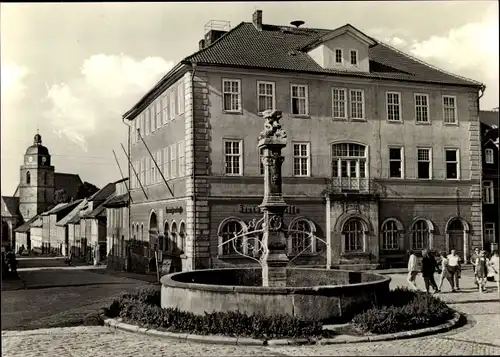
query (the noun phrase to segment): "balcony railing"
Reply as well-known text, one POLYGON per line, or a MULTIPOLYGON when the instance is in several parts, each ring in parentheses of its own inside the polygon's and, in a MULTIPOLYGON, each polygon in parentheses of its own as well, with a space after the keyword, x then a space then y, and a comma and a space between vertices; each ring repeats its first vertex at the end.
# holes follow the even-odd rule
POLYGON ((381 194, 384 190, 372 179, 367 178, 347 177, 332 177, 328 186, 327 191, 333 194, 338 193, 368 194, 381 194))

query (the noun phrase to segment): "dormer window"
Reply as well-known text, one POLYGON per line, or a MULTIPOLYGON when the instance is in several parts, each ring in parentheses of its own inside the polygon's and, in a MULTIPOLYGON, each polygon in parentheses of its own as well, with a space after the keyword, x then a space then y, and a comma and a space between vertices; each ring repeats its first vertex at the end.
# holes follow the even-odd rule
POLYGON ((335 49, 335 63, 340 64, 342 63, 342 59, 343 55, 342 53, 342 49, 335 49))
POLYGON ((494 154, 493 150, 488 148, 488 149, 485 150, 485 163, 489 164, 493 164, 494 162, 494 154))
POLYGON ((357 66, 358 64, 358 54, 357 50, 350 50, 350 61, 351 65, 357 66))

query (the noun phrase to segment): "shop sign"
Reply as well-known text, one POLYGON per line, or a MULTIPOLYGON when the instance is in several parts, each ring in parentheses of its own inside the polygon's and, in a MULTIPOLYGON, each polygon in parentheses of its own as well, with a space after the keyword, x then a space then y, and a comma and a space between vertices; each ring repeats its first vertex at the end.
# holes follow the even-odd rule
POLYGON ((166 208, 165 209, 165 213, 169 214, 178 213, 182 214, 183 212, 183 208, 181 207, 168 207, 166 208))
MULTIPOLYGON (((256 213, 262 213, 259 206, 257 205, 245 205, 242 204, 238 205, 238 212, 241 213, 249 214, 256 213)), ((299 214, 301 210, 297 207, 293 205, 289 205, 285 210, 285 214, 292 214, 290 215, 299 214)))

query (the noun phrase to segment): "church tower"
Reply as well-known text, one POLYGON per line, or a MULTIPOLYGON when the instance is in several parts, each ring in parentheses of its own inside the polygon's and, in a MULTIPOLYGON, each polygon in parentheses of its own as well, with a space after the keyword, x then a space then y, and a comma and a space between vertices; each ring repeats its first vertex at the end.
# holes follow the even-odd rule
POLYGON ((55 185, 55 173, 54 166, 51 166, 51 157, 47 148, 42 145, 42 136, 37 133, 34 137, 34 144, 27 148, 24 158, 24 163, 20 168, 19 203, 19 210, 25 222, 34 216, 47 210, 53 204, 55 185))

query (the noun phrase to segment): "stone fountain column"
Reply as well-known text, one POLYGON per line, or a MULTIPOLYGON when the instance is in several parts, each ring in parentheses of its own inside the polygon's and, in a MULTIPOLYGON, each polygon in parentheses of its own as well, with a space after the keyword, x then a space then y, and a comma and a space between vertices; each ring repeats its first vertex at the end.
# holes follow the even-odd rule
POLYGON ((261 260, 262 266, 262 274, 263 286, 276 287, 282 287, 286 286, 286 267, 288 263, 288 258, 286 254, 286 240, 283 219, 284 213, 288 205, 284 202, 282 191, 282 172, 281 170, 284 158, 281 154, 282 149, 286 146, 287 140, 287 136, 280 124, 281 112, 268 110, 263 113, 266 121, 264 131, 260 134, 259 139, 258 147, 264 151, 262 160, 264 167, 264 197, 260 207, 264 214, 263 230, 263 244, 266 248, 261 260))

